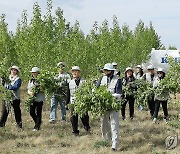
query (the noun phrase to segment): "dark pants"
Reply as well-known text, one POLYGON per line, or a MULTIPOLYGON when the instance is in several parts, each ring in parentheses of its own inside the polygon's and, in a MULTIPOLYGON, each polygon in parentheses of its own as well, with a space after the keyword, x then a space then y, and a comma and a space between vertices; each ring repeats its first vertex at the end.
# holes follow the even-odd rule
POLYGON ((151 117, 153 117, 155 109, 155 105, 154 96, 153 98, 148 100, 148 109, 149 107, 151 117))
POLYGON ((156 100, 155 103, 155 107, 154 116, 152 117, 157 118, 160 106, 161 103, 162 105, 162 106, 164 114, 164 119, 167 119, 168 115, 167 105, 167 101, 162 101, 156 100))
MULTIPOLYGON (((13 107, 15 115, 15 119, 18 127, 21 128, 22 128, 22 123, 21 114, 20 103, 20 99, 17 99, 11 102, 11 106, 13 107)), ((2 113, 0 121, 0 125, 1 127, 5 126, 5 124, 7 120, 8 115, 10 111, 10 106, 7 106, 7 104, 4 100, 2 103, 2 113)))
MULTIPOLYGON (((73 133, 78 134, 79 134, 78 125, 78 114, 74 115, 73 113, 73 109, 71 109, 71 115, 70 120, 72 125, 73 131, 73 133)), ((86 114, 82 117, 81 116, 81 120, 83 124, 85 130, 88 131, 90 130, 89 122, 89 118, 88 113, 86 114)))
POLYGON ((31 104, 30 109, 30 114, 33 119, 35 123, 34 129, 35 129, 39 130, 41 125, 42 119, 42 110, 43 102, 37 102, 35 101, 31 104))
POLYGON ((121 109, 121 113, 123 118, 125 118, 125 112, 126 104, 129 103, 129 110, 130 118, 133 118, 134 114, 134 104, 135 100, 134 97, 127 97, 126 99, 127 101, 122 104, 121 109))

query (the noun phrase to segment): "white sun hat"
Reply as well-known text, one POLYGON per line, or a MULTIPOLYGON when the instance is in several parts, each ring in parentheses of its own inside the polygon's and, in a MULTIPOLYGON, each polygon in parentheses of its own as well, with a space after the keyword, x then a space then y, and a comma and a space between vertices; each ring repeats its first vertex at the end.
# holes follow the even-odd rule
POLYGON ((113 66, 117 66, 117 63, 115 62, 112 63, 113 66))
POLYGON ((103 70, 112 70, 112 71, 117 69, 114 69, 112 64, 111 63, 107 63, 106 65, 105 63, 103 70))
POLYGON ((29 72, 35 73, 36 72, 40 72, 40 68, 36 67, 33 67, 31 71, 29 72))
POLYGON ((73 66, 71 69, 71 71, 76 70, 80 71, 80 67, 78 66, 73 66))
POLYGON ((18 66, 13 65, 13 67, 12 65, 9 69, 9 71, 12 69, 16 69, 19 73, 20 71, 20 70, 18 66))
POLYGON ((131 67, 127 67, 125 71, 125 73, 129 70, 131 70, 133 73, 133 69, 131 67))
POLYGON ((162 68, 158 68, 157 72, 161 72, 165 73, 165 70, 162 68))
POLYGON ((149 65, 147 68, 147 70, 151 70, 154 69, 153 65, 149 65))
POLYGON ((66 66, 64 62, 59 62, 57 65, 57 67, 60 67, 61 65, 65 67, 66 66))
POLYGON ((137 65, 136 68, 138 68, 142 69, 142 66, 141 65, 137 65))

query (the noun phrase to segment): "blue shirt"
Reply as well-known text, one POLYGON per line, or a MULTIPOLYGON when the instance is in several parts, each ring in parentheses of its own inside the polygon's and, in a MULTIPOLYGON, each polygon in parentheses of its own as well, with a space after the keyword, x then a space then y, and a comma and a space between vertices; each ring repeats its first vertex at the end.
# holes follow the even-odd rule
POLYGON ((16 81, 15 81, 14 85, 8 85, 7 89, 8 88, 10 90, 14 90, 15 91, 19 89, 21 85, 22 82, 20 78, 16 81))

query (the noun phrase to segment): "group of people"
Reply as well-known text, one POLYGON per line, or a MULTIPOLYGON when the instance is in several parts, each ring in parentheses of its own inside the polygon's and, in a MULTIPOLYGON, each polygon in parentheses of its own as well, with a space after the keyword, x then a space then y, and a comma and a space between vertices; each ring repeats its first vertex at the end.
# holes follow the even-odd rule
MULTIPOLYGON (((122 103, 121 111, 122 119, 125 120, 126 118, 125 114, 126 104, 129 104, 129 116, 132 121, 134 117, 134 108, 135 98, 133 94, 128 95, 124 95, 123 86, 129 85, 132 91, 137 90, 135 80, 144 80, 152 84, 153 88, 157 88, 160 82, 165 76, 165 72, 162 68, 158 68, 156 75, 154 68, 151 64, 147 69, 148 73, 144 73, 141 65, 137 65, 134 72, 133 68, 127 67, 122 78, 120 76, 120 72, 117 68, 117 63, 113 62, 114 63, 108 63, 104 65, 103 70, 102 76, 96 84, 97 88, 102 85, 106 85, 109 92, 117 99, 124 97, 126 101, 122 103)), ((60 104, 61 110, 61 120, 66 122, 66 116, 67 104, 74 102, 76 98, 75 93, 78 88, 83 85, 86 80, 81 77, 81 70, 79 66, 74 66, 71 68, 72 80, 69 74, 64 71, 66 66, 64 62, 60 62, 57 64, 58 74, 53 78, 57 79, 59 88, 55 90, 51 99, 50 116, 49 123, 55 123, 57 120, 57 110, 58 104, 60 104), (60 79, 64 79, 62 80, 65 81, 67 88, 66 95, 61 95, 60 93, 62 84, 60 79)), ((27 88, 29 96, 36 96, 30 106, 30 114, 35 124, 33 130, 34 131, 39 131, 42 123, 42 109, 45 99, 45 95, 43 91, 34 92, 34 87, 38 87, 41 85, 37 81, 37 77, 40 73, 40 69, 37 67, 33 67, 31 71, 33 77, 29 80, 27 88)), ((3 86, 12 92, 12 100, 10 103, 14 110, 16 122, 18 128, 22 129, 22 124, 20 104, 20 89, 22 81, 19 76, 20 70, 18 66, 12 66, 9 70, 10 74, 9 77, 10 83, 6 84, 4 80, 1 81, 3 86)), ((101 126, 102 136, 104 140, 112 140, 112 150, 117 150, 119 142, 119 111, 107 111, 101 118, 101 126)), ((163 95, 158 95, 154 94, 152 98, 148 100, 148 105, 153 123, 156 123, 160 106, 161 103, 164 113, 164 120, 167 124, 168 117, 167 102, 169 96, 167 91, 161 94, 163 95)), ((71 114, 70 119, 72 127, 73 132, 72 132, 75 136, 79 136, 78 123, 78 114, 73 114, 73 108, 69 108, 71 114)), ((5 126, 9 111, 10 110, 5 100, 3 100, 2 107, 2 113, 0 121, 0 127, 5 127, 5 126)), ((80 117, 85 130, 88 134, 90 131, 89 116, 87 112, 83 117, 80 117)))
MULTIPOLYGON (((150 112, 151 118, 153 119, 153 123, 156 123, 157 121, 158 114, 160 106, 161 103, 162 105, 162 106, 164 114, 164 122, 167 123, 168 119, 168 114, 167 103, 170 96, 168 91, 165 91, 160 94, 154 93, 152 97, 148 99, 148 105, 150 112)), ((137 80, 140 79, 144 80, 150 83, 153 87, 155 90, 158 87, 161 80, 164 79, 164 78, 166 74, 165 70, 163 68, 159 68, 157 69, 157 73, 155 73, 155 68, 151 65, 148 66, 147 69, 148 72, 147 73, 143 73, 143 70, 141 66, 139 65, 136 66, 136 71, 135 75, 134 75, 137 80)))

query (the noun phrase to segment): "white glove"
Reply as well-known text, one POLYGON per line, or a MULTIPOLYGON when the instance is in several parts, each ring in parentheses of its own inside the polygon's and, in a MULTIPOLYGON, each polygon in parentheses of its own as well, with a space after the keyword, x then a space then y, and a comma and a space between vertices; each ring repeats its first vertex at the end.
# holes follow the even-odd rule
POLYGON ((96 90, 93 88, 92 91, 93 92, 96 90))
POLYGON ((121 94, 113 93, 115 94, 112 94, 113 97, 119 99, 121 96, 121 94))

